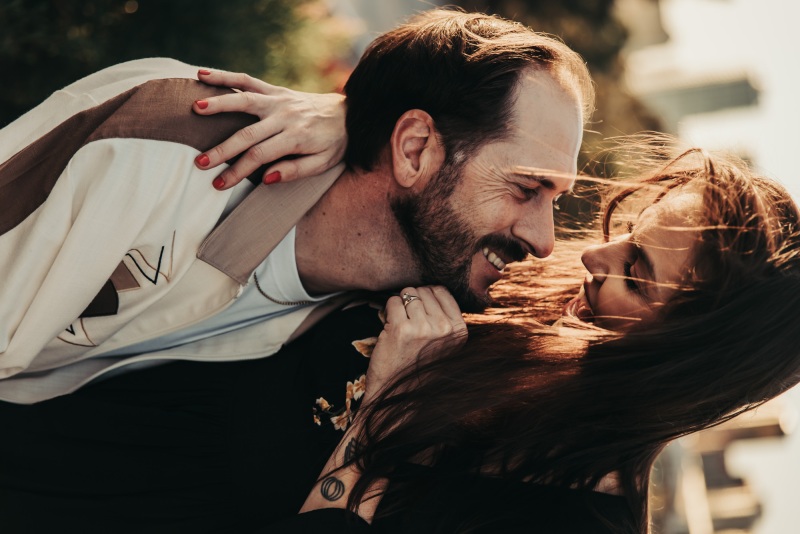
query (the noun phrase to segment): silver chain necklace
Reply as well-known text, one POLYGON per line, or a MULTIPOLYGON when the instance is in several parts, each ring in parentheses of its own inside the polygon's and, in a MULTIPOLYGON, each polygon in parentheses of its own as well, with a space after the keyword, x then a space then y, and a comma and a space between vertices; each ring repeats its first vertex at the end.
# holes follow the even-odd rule
POLYGON ((310 300, 290 301, 282 301, 274 298, 268 295, 261 287, 256 273, 254 271, 253 275, 255 283, 257 289, 265 298, 274 303, 285 306, 299 306, 311 304, 314 302, 310 300))

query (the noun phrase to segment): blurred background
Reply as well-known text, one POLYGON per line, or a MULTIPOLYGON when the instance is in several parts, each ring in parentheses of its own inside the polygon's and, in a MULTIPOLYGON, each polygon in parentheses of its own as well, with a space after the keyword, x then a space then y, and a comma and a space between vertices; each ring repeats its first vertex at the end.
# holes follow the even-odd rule
MULTIPOLYGON (((504 16, 559 36, 586 59, 598 87, 598 111, 584 138, 584 164, 608 137, 652 129, 671 133, 696 146, 732 151, 787 186, 795 197, 800 199, 800 177, 795 170, 796 125, 800 122, 800 99, 795 96, 800 77, 794 58, 800 50, 800 3, 781 0, 464 0, 446 3, 504 16)), ((433 0, 132 0, 3 0, 0 5, 0 127, 10 122, 61 87, 85 75, 118 62, 141 57, 168 56, 202 66, 250 73, 267 81, 309 91, 334 91, 340 89, 365 46, 377 35, 418 11, 444 4, 433 0)), ((721 427, 671 445, 661 458, 654 476, 653 525, 657 534, 784 534, 798 531, 796 502, 800 473, 800 433, 793 432, 800 403, 800 391, 794 390, 758 410, 721 427)), ((574 201, 567 212, 592 217, 590 203, 574 201)))

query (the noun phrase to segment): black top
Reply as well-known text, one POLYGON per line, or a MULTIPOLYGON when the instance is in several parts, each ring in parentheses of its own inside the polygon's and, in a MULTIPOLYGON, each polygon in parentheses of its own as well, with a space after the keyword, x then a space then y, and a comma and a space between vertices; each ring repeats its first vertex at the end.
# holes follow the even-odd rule
MULTIPOLYGON (((96 533, 217 533, 346 532, 395 533, 458 532, 463 521, 486 526, 476 532, 602 533, 619 531, 606 526, 589 511, 597 508, 612 526, 628 521, 631 514, 622 498, 596 493, 560 490, 485 478, 439 480, 423 467, 411 474, 429 478, 415 508, 368 526, 358 518, 338 509, 297 514, 360 400, 368 359, 361 353, 366 345, 352 342, 376 336, 382 329, 375 310, 362 306, 331 315, 301 339, 271 357, 253 361, 222 363, 176 362, 111 378, 91 385, 71 395, 29 406, 0 403, 0 529, 4 534, 65 532, 96 533)), ((391 503, 391 487, 380 506, 391 503)))

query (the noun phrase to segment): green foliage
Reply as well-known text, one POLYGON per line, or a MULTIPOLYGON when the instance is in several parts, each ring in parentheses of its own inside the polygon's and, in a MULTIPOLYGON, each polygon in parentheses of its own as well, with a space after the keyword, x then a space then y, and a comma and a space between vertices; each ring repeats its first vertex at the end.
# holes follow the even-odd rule
POLYGON ((323 0, 310 0, 296 10, 299 16, 297 25, 285 37, 279 45, 269 48, 267 62, 269 67, 263 78, 271 84, 282 85, 309 92, 324 92, 341 91, 352 69, 352 65, 349 60, 354 36, 358 34, 359 28, 345 18, 332 16, 323 0))
POLYGON ((44 99, 53 91, 85 75, 116 63, 137 58, 159 56, 173 57, 194 64, 261 75, 270 69, 269 59, 275 57, 273 51, 283 47, 283 39, 299 22, 295 7, 306 2, 293 0, 85 0, 4 0, 0 5, 0 71, 4 75, 0 87, 0 126, 6 124, 44 99))
POLYGON ((613 0, 563 0, 556 2, 549 0, 464 0, 456 3, 471 11, 482 11, 499 15, 519 21, 536 30, 557 35, 581 55, 593 69, 608 69, 625 43, 627 35, 623 26, 612 17, 613 0))

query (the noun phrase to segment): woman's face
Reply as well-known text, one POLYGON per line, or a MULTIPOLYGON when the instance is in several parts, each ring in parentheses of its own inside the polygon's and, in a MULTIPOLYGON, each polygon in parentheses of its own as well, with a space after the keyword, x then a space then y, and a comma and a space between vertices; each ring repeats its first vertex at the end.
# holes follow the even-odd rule
POLYGON ((680 287, 692 265, 692 249, 700 235, 697 227, 702 205, 702 195, 696 188, 684 187, 667 193, 661 201, 642 211, 630 233, 603 244, 587 248, 582 255, 582 261, 589 272, 578 296, 565 306, 564 313, 612 330, 622 330, 657 319, 659 310, 680 287))

